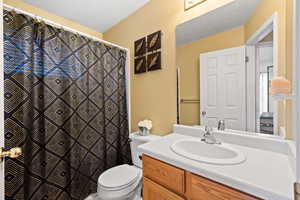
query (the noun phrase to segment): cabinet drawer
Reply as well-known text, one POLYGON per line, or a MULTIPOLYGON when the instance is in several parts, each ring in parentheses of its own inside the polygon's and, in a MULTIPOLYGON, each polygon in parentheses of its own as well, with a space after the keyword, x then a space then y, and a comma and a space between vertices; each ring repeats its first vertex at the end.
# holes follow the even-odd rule
POLYGON ((153 182, 149 179, 145 178, 143 178, 143 200, 184 200, 183 198, 169 191, 163 187, 153 182))
POLYGON ((210 180, 191 173, 187 173, 188 190, 187 192, 188 194, 191 198, 191 200, 244 200, 262 200, 258 198, 257 198, 226 186, 222 184, 220 184, 210 180))
POLYGON ((185 192, 185 171, 181 169, 175 167, 152 158, 144 155, 143 158, 143 176, 148 178, 161 185, 179 194, 184 194, 185 192))

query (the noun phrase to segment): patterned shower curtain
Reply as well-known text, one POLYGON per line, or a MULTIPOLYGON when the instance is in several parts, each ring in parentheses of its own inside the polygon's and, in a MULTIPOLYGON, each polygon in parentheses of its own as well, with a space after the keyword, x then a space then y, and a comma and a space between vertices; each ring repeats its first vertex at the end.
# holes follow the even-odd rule
POLYGON ((27 16, 4 11, 4 51, 5 73, 5 142, 6 148, 21 146, 24 152, 21 158, 13 159, 6 159, 5 176, 5 188, 6 199, 46 200, 83 199, 91 193, 96 192, 98 177, 105 169, 131 161, 128 134, 128 128, 125 81, 125 72, 126 52, 69 32, 61 30, 37 21, 27 16))

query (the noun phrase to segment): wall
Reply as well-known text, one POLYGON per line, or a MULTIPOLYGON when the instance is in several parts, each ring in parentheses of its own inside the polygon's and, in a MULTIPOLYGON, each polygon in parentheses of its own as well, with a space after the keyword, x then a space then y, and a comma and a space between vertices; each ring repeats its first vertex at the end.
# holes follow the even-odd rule
MULTIPOLYGON (((262 26, 266 20, 267 20, 272 16, 274 12, 278 12, 278 31, 279 43, 278 50, 279 48, 278 57, 278 70, 279 76, 283 76, 287 78, 292 81, 293 72, 292 65, 292 55, 293 49, 292 44, 293 30, 292 32, 293 20, 293 0, 272 0, 272 4, 269 0, 262 0, 261 4, 258 7, 255 12, 245 25, 245 37, 246 41, 256 32, 258 28, 262 26)), ((292 123, 293 119, 292 110, 292 101, 285 101, 283 102, 279 102, 279 110, 278 108, 279 116, 279 126, 284 127, 286 132, 287 138, 292 139, 292 123)))
MULTIPOLYGON (((286 15, 287 13, 286 22, 286 49, 287 47, 286 56, 286 77, 293 82, 294 75, 293 72, 293 43, 294 45, 293 38, 293 16, 294 4, 293 6, 294 1, 292 0, 286 0, 286 15)), ((295 138, 295 133, 293 133, 293 111, 294 113, 293 105, 293 101, 290 100, 286 102, 286 110, 285 108, 286 116, 286 132, 288 133, 288 137, 291 138, 295 138)))
POLYGON ((272 42, 273 40, 273 36, 274 38, 273 32, 269 33, 266 37, 265 35, 265 39, 264 37, 261 41, 258 42, 272 42))
MULTIPOLYGON (((202 53, 240 46, 244 45, 245 41, 244 34, 244 25, 230 30, 195 41, 182 45, 177 47, 177 64, 181 71, 181 98, 186 99, 200 99, 200 87, 199 83, 200 77, 200 73, 199 69, 200 63, 199 55, 202 53)), ((181 111, 180 115, 181 119, 181 124, 190 125, 196 125, 200 123, 200 104, 196 103, 182 103, 181 106, 181 111)))
POLYGON ((131 53, 131 83, 132 125, 132 131, 137 130, 137 124, 139 120, 146 119, 152 119, 154 126, 152 132, 159 135, 164 135, 171 132, 172 125, 176 123, 176 42, 175 31, 176 25, 182 23, 195 17, 206 13, 221 6, 233 1, 231 0, 213 0, 207 1, 200 6, 198 6, 184 13, 184 4, 183 0, 151 0, 149 3, 112 28, 108 31, 104 33, 104 39, 118 44, 125 47, 129 48, 131 52, 134 52, 134 41, 149 34, 159 30, 163 31, 162 46, 162 70, 150 72, 138 75, 134 75, 134 57, 131 53))
POLYGON ((58 16, 27 3, 22 0, 4 0, 4 4, 6 4, 33 14, 37 16, 42 17, 44 18, 60 24, 71 28, 91 35, 97 37, 101 39, 103 38, 103 34, 91 29, 81 25, 69 20, 62 17, 58 16))

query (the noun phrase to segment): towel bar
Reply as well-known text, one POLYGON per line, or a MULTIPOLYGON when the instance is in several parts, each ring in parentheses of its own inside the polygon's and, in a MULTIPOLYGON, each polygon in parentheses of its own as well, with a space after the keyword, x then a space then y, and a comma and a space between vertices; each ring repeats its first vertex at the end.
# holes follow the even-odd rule
POLYGON ((188 99, 181 99, 180 102, 183 103, 200 103, 200 100, 188 99))

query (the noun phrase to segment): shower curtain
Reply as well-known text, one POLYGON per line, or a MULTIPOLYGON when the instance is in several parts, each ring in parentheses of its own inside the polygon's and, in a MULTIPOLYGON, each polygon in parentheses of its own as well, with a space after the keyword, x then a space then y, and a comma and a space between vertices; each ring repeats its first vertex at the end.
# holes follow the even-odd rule
POLYGON ((21 146, 24 154, 18 159, 6 159, 5 174, 5 191, 6 199, 46 200, 83 199, 91 193, 96 192, 98 176, 106 169, 121 164, 131 162, 129 142, 125 78, 125 72, 126 52, 69 32, 61 30, 37 21, 27 16, 4 11, 4 45, 5 79, 5 142, 6 148, 21 146))

